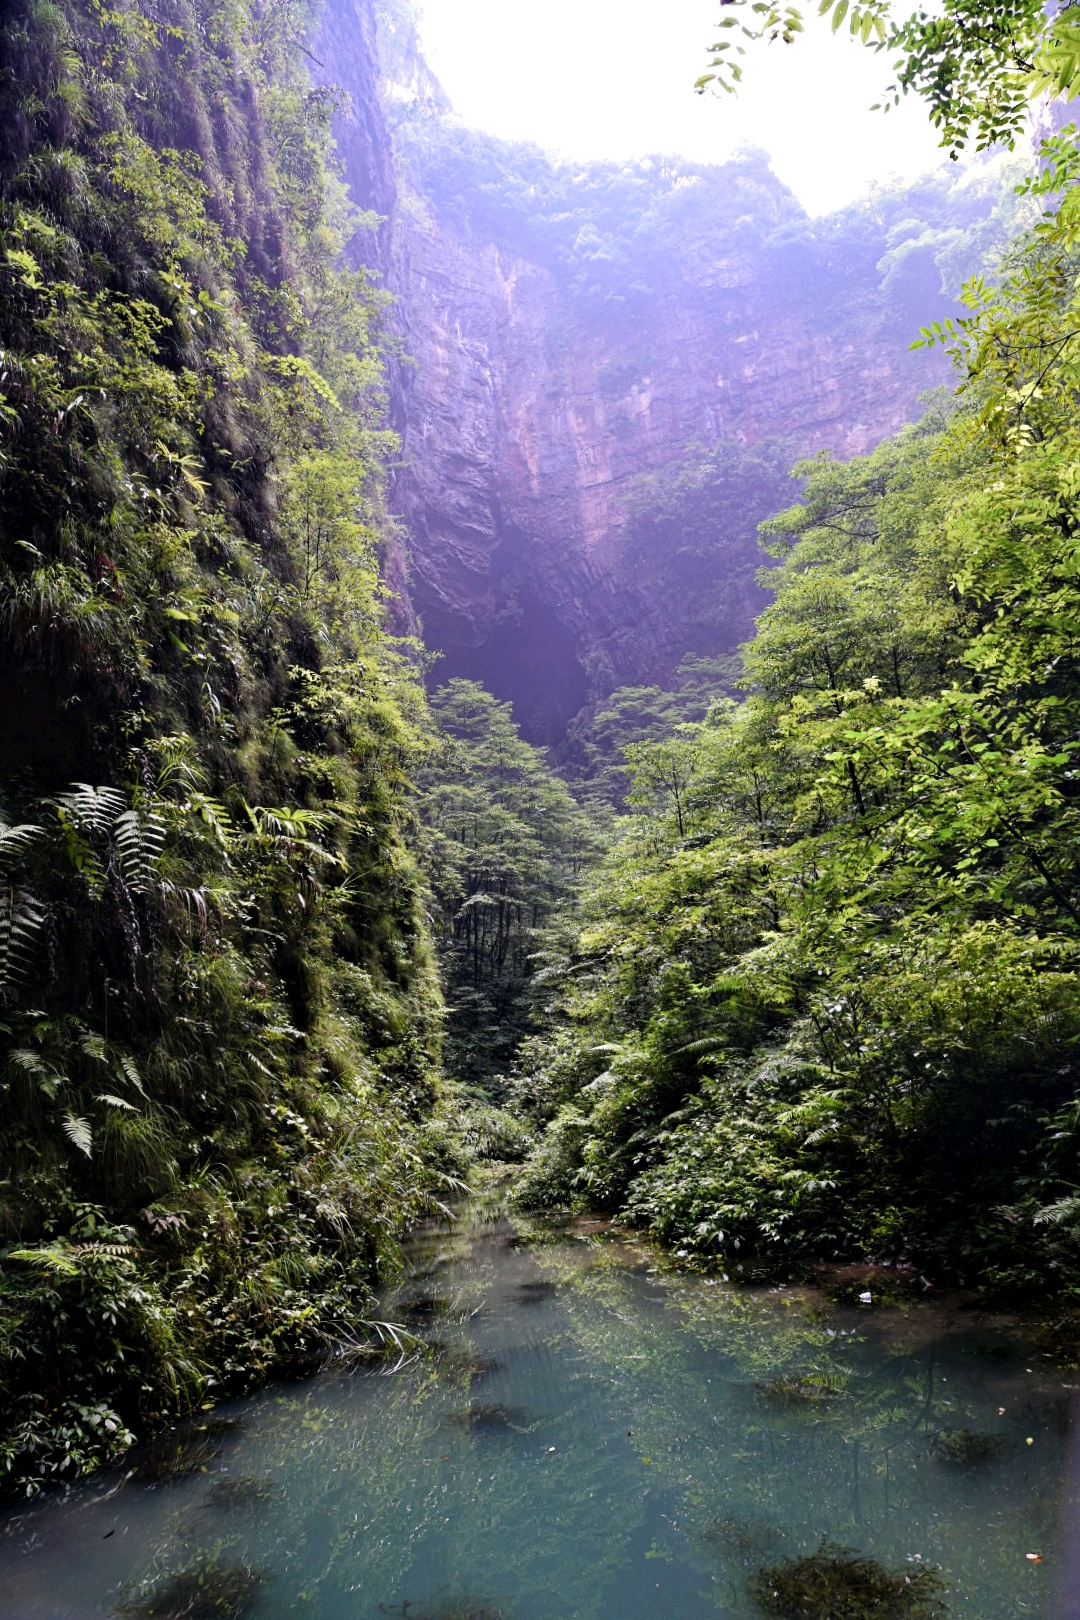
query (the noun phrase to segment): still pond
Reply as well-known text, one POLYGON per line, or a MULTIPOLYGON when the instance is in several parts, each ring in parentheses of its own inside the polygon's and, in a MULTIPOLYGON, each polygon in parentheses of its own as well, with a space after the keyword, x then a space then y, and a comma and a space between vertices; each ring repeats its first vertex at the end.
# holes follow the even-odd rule
POLYGON ((159 1619, 462 1620, 703 1620, 788 1614, 1057 1620, 1072 1397, 1070 1376, 1034 1350, 1013 1321, 967 1307, 853 1284, 844 1292, 702 1276, 596 1221, 534 1227, 477 1206, 455 1222, 423 1229, 409 1242, 406 1273, 373 1313, 403 1329, 380 1357, 344 1356, 311 1378, 226 1404, 146 1451, 129 1470, 7 1515, 0 1525, 0 1614, 7 1620, 159 1619))

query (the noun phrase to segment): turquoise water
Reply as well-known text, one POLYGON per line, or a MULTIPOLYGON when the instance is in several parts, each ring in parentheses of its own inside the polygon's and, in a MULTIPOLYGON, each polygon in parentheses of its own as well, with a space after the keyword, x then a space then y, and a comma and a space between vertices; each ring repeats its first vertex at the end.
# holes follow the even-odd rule
POLYGON ((1032 1356, 1008 1321, 938 1304, 838 1306, 806 1289, 735 1285, 694 1275, 595 1222, 540 1231, 474 1212, 411 1241, 408 1278, 382 1301, 381 1313, 424 1341, 376 1361, 342 1361, 308 1382, 284 1385, 217 1409, 207 1431, 178 1437, 166 1453, 179 1476, 153 1482, 120 1475, 6 1518, 0 1543, 0 1612, 6 1620, 86 1620, 128 1612, 349 1620, 448 1620, 654 1620, 756 1615, 746 1584, 758 1569, 814 1553, 825 1540, 868 1554, 892 1571, 939 1569, 948 1614, 983 1620, 1052 1615, 1071 1391, 1059 1371, 1032 1356), (238 1595, 220 1609, 159 1597, 178 1572, 240 1570, 238 1595))

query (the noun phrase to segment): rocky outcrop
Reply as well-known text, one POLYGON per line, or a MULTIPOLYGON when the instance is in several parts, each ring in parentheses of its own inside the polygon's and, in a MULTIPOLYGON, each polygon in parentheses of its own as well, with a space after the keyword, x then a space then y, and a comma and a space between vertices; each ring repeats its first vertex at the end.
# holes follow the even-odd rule
MULTIPOLYGON (((897 334, 884 343, 871 316, 839 333, 797 308, 781 307, 750 254, 718 260, 715 282, 677 300, 662 299, 642 317, 594 322, 577 310, 554 272, 489 241, 476 240, 433 212, 414 208, 395 225, 392 275, 407 345, 415 363, 402 388, 405 463, 395 494, 411 538, 412 594, 429 646, 442 652, 441 672, 473 676, 513 703, 529 735, 552 741, 579 707, 619 685, 668 679, 688 647, 680 623, 653 599, 654 572, 638 558, 631 573, 622 565, 628 491, 643 475, 681 463, 692 445, 784 439, 794 457, 826 450, 843 457, 863 452, 917 414, 918 395, 940 375, 897 334)), ((765 597, 750 590, 711 652, 731 651, 747 635, 765 597)))
MULTIPOLYGON (((649 476, 682 466, 694 447, 783 440, 790 455, 861 453, 917 415, 919 395, 943 376, 935 358, 910 352, 912 305, 925 318, 939 281, 931 254, 913 255, 885 297, 878 266, 904 207, 896 201, 813 226, 757 155, 714 172, 659 164, 569 174, 530 152, 461 136, 416 57, 396 42, 393 83, 374 102, 369 0, 331 0, 320 56, 345 80, 352 108, 341 128, 342 152, 353 193, 389 214, 379 251, 408 358, 394 385, 403 452, 393 495, 408 535, 411 600, 430 648, 443 654, 436 675, 467 674, 513 702, 527 735, 554 742, 578 708, 620 684, 667 680, 684 651, 726 653, 746 637, 763 600, 745 544, 737 548, 741 582, 707 646, 689 644, 683 610, 665 598, 666 558, 626 544, 630 494, 649 476), (501 162, 514 206, 500 209, 501 162), (596 195, 596 225, 576 199, 596 195)), ((775 484, 747 516, 750 525, 776 508, 775 484)), ((733 568, 733 549, 716 536, 715 571, 733 568)))

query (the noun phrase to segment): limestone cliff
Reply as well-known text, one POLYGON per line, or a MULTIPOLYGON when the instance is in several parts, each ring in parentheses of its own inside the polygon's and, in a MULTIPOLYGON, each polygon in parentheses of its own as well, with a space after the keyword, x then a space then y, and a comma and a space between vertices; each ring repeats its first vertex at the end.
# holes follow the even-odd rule
POLYGON ((659 159, 628 165, 561 166, 532 148, 512 147, 461 129, 416 53, 406 16, 383 17, 384 75, 375 95, 373 0, 330 0, 319 56, 351 95, 340 144, 353 193, 389 216, 378 247, 408 359, 398 370, 395 406, 404 447, 394 495, 408 535, 411 601, 430 647, 443 653, 437 673, 471 675, 514 703, 529 736, 554 742, 578 708, 622 683, 667 680, 684 652, 722 653, 744 640, 765 597, 755 583, 754 524, 785 499, 772 477, 746 489, 739 534, 716 532, 694 562, 701 590, 728 587, 706 630, 687 620, 688 588, 675 600, 661 524, 656 548, 628 543, 628 527, 648 476, 679 468, 725 440, 747 448, 782 440, 787 458, 825 450, 844 457, 865 450, 917 414, 919 395, 944 376, 938 361, 909 349, 916 326, 940 303, 937 251, 988 207, 984 197, 949 195, 941 183, 881 198, 828 221, 810 222, 758 153, 717 169, 659 159))

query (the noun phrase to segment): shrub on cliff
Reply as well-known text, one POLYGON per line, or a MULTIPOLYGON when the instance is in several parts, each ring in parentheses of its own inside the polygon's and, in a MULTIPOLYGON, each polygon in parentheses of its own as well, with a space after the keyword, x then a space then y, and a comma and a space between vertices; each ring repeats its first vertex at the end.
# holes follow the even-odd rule
POLYGON ((200 1397, 288 1362, 355 1316, 400 1223, 423 1206, 437 1178, 427 1140, 438 1048, 438 996, 419 879, 409 849, 409 774, 422 745, 422 696, 384 631, 377 557, 384 450, 379 295, 366 278, 335 269, 343 238, 356 227, 328 173, 330 99, 302 77, 293 8, 170 1, 154 9, 16 0, 0 24, 0 617, 0 1038, 0 1316, 1 1457, 8 1484, 26 1490, 77 1474, 200 1397))

